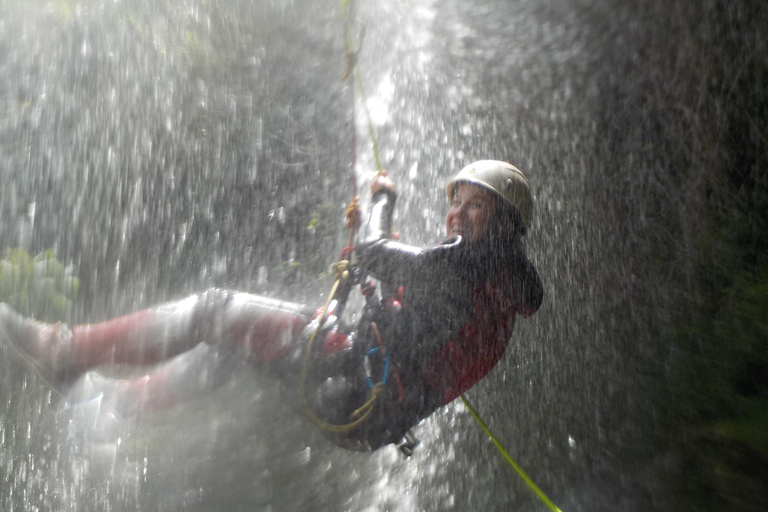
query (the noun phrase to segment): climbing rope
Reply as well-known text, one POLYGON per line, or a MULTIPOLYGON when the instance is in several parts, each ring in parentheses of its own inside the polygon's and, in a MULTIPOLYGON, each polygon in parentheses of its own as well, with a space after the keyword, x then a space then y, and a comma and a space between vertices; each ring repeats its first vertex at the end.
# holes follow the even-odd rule
POLYGON ((560 510, 532 480, 523 470, 511 457, 501 444, 493 433, 481 418, 476 410, 464 395, 460 395, 461 400, 482 429, 489 437, 504 457, 543 502, 554 512, 561 512, 560 510))
MULTIPOLYGON (((366 120, 367 130, 376 169, 380 172, 383 170, 380 159, 379 150, 374 131, 373 125, 367 105, 367 100, 364 86, 357 62, 359 53, 359 49, 355 43, 351 28, 352 8, 355 0, 342 0, 341 4, 344 21, 345 41, 345 56, 346 68, 341 77, 350 81, 350 87, 353 91, 356 88, 360 96, 361 101, 366 120)), ((353 122, 352 135, 353 145, 352 149, 354 157, 355 153, 354 106, 356 102, 353 94, 353 122)), ((354 158, 352 171, 354 171, 354 158)))
MULTIPOLYGON (((300 381, 299 392, 307 414, 311 420, 323 430, 336 433, 346 432, 359 426, 370 416, 378 398, 384 392, 389 366, 389 356, 383 345, 377 326, 372 322, 372 328, 379 341, 379 348, 384 355, 386 363, 381 382, 370 382, 370 395, 367 401, 350 415, 350 422, 342 424, 332 424, 321 419, 313 410, 306 395, 306 384, 309 372, 313 344, 327 318, 328 308, 342 286, 346 293, 351 285, 353 266, 352 259, 355 237, 362 224, 355 174, 356 160, 355 98, 354 93, 356 89, 360 96, 367 124, 367 131, 378 175, 385 173, 381 165, 378 146, 366 100, 365 91, 357 63, 359 49, 355 43, 351 26, 353 0, 342 0, 341 4, 344 23, 345 57, 345 69, 340 78, 349 80, 352 97, 352 124, 350 132, 351 144, 350 180, 353 199, 345 211, 346 226, 349 231, 348 245, 342 251, 341 260, 332 266, 336 272, 335 281, 308 340, 303 360, 300 381)), ((395 371, 395 375, 401 402, 403 398, 402 384, 399 374, 395 371)))

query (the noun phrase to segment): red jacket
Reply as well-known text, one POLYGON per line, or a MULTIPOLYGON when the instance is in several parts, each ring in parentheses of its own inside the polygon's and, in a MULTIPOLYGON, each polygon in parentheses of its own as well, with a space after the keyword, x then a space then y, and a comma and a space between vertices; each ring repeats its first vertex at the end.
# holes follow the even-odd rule
POLYGON ((527 317, 538 309, 539 304, 531 304, 521 303, 516 296, 514 289, 514 283, 517 278, 515 270, 510 268, 475 288, 472 292, 474 306, 471 318, 458 331, 454 337, 437 349, 422 367, 423 376, 431 386, 442 393, 444 403, 449 403, 477 383, 495 366, 502 356, 512 335, 517 314, 527 317))

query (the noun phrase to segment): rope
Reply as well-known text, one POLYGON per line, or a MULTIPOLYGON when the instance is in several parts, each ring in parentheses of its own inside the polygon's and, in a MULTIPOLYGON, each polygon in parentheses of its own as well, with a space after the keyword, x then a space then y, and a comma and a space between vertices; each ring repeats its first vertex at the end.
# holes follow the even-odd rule
POLYGON ((480 417, 477 412, 464 395, 459 395, 466 407, 470 412, 484 432, 489 436, 492 441, 504 457, 543 502, 554 512, 561 512, 559 508, 551 501, 511 457, 504 448, 493 433, 480 417))
MULTIPOLYGON (((376 169, 380 172, 384 169, 381 164, 379 150, 369 111, 367 107, 367 100, 365 90, 359 68, 357 64, 359 49, 356 48, 355 42, 352 33, 350 20, 352 7, 354 0, 341 0, 344 21, 346 53, 345 54, 346 68, 341 78, 348 79, 351 83, 353 82, 360 95, 366 120, 367 132, 370 141, 376 169)), ((354 170, 354 156, 355 152, 354 143, 355 138, 354 131, 354 108, 355 102, 353 97, 353 128, 352 132, 353 144, 353 172, 354 170)), ((356 187, 353 187, 353 194, 356 195, 356 187)))
POLYGON ((355 92, 354 79, 352 71, 356 65, 357 57, 357 53, 353 51, 354 44, 351 38, 351 32, 348 12, 351 8, 348 0, 342 1, 342 10, 344 15, 345 47, 345 69, 340 78, 349 80, 349 88, 351 99, 350 144, 350 176, 351 194, 353 198, 357 198, 358 194, 357 190, 355 174, 356 160, 356 125, 355 92))
MULTIPOLYGON (((351 276, 350 271, 350 261, 354 248, 353 242, 356 234, 361 226, 361 214, 355 176, 356 157, 355 99, 354 95, 355 87, 360 94, 367 123, 367 129, 378 174, 384 172, 380 162, 379 151, 366 101, 365 92, 357 63, 357 59, 359 51, 356 47, 350 23, 353 0, 340 0, 344 22, 345 56, 345 69, 340 78, 350 80, 350 90, 352 94, 351 153, 350 180, 353 199, 345 211, 346 225, 350 232, 348 245, 342 251, 342 260, 333 265, 337 275, 317 323, 308 340, 302 364, 299 388, 299 392, 307 414, 314 423, 326 431, 340 433, 356 428, 369 417, 379 396, 385 389, 386 371, 383 381, 371 385, 371 395, 367 401, 350 415, 351 421, 345 424, 332 424, 323 420, 313 411, 306 394, 306 383, 309 371, 312 348, 317 334, 325 323, 329 306, 341 285, 346 285, 351 276)), ((401 386, 398 374, 397 382, 401 386)))

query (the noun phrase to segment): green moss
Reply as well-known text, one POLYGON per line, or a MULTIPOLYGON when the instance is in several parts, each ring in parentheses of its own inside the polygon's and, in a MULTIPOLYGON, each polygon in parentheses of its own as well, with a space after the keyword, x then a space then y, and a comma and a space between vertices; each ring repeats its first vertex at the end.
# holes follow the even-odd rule
POLYGON ((66 320, 79 291, 79 280, 73 274, 71 268, 67 268, 58 261, 53 250, 47 250, 34 257, 22 248, 6 249, 0 262, 0 302, 5 302, 24 315, 50 322, 66 320))
POLYGON ((72 8, 70 4, 67 0, 54 0, 53 4, 59 16, 62 21, 71 21, 73 18, 73 12, 72 8))

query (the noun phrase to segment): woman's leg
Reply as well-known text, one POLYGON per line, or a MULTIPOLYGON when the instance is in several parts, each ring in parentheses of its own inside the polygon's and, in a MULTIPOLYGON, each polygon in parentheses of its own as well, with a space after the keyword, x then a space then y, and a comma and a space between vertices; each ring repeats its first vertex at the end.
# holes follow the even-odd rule
POLYGON ((19 316, 5 305, 0 305, 0 323, 13 343, 45 367, 57 372, 81 372, 103 364, 154 364, 189 350, 201 342, 210 344, 223 343, 231 345, 260 362, 269 363, 284 357, 309 321, 312 310, 300 305, 243 293, 233 293, 215 289, 192 297, 96 324, 79 325, 69 329, 62 325, 42 324, 19 316))
POLYGON ((233 373, 241 362, 229 351, 201 343, 195 347, 152 368, 148 373, 133 378, 117 378, 105 376, 97 370, 87 372, 68 395, 69 405, 77 405, 98 400, 103 409, 125 416, 150 413, 165 410, 176 405, 199 397, 231 381, 233 373))
POLYGON ((258 363, 270 363, 283 359, 296 348, 302 333, 311 320, 314 310, 303 305, 244 293, 230 294, 223 318, 226 343, 232 343, 247 356, 258 363))

